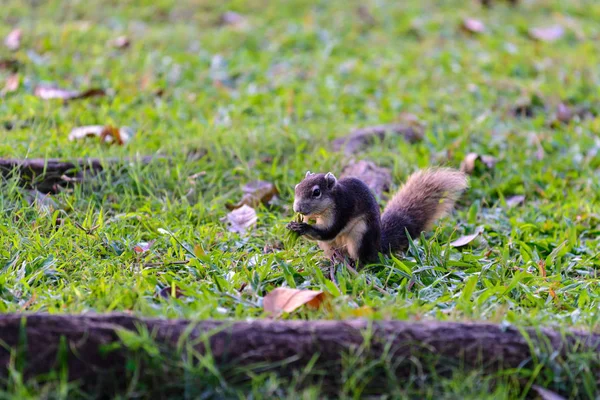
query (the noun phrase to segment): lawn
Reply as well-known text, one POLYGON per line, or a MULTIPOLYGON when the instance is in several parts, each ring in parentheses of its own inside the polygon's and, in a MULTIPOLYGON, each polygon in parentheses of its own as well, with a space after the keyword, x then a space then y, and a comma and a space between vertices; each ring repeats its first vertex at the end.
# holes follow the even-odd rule
MULTIPOLYGON (((0 196, 0 312, 97 313, 122 312, 165 318, 228 319, 264 318, 262 298, 276 287, 322 290, 332 296, 332 308, 315 310, 303 308, 281 318, 330 319, 362 318, 413 320, 476 321, 600 332, 600 127, 598 86, 600 82, 600 3, 590 0, 530 0, 513 7, 497 0, 489 10, 474 2, 421 0, 356 2, 291 0, 286 2, 185 0, 133 1, 2 1, 0 32, 2 39, 14 28, 22 29, 21 45, 15 52, 0 45, 0 59, 17 59, 20 86, 0 97, 0 156, 4 158, 56 158, 165 156, 146 166, 135 161, 45 199, 32 200, 33 194, 19 187, 15 178, 3 181, 0 196), (496 163, 479 163, 454 213, 437 223, 434 232, 417 239, 405 255, 385 258, 354 275, 342 265, 335 266, 335 282, 331 280, 329 263, 313 242, 289 240, 284 226, 292 219, 293 188, 308 170, 339 173, 350 160, 346 153, 332 150, 331 141, 357 128, 416 119, 424 131, 423 140, 412 144, 397 136, 387 137, 353 155, 391 170, 394 190, 415 170, 438 165, 458 167, 469 152, 494 157, 496 163), (241 235, 228 229, 226 205, 242 198, 242 186, 257 179, 275 183, 281 196, 270 205, 257 207, 257 225, 241 235), (69 141, 71 129, 89 125, 129 126, 136 133, 125 146, 102 144, 97 138, 69 141), (81 91, 103 87, 107 95, 65 102, 34 95, 40 84, 81 91), (532 28, 563 26, 557 39, 533 38, 532 28), (478 19, 486 28, 477 34, 461 28, 464 18, 478 19), (465 247, 449 246, 453 240, 480 230, 482 235, 465 247), (564 106, 588 111, 565 122, 564 106), (223 13, 238 12, 240 20, 222 22, 223 13), (120 35, 128 38, 130 45, 121 48, 113 43, 120 35)), ((495 377, 461 373, 425 384, 418 379, 395 387, 396 396, 502 398, 532 395, 534 382, 571 398, 599 397, 598 381, 588 372, 598 357, 564 365, 548 359, 545 370, 508 371, 495 377)), ((59 379, 24 383, 15 375, 3 384, 3 397, 48 394, 70 398, 78 391, 59 379)), ((251 381, 255 397, 293 396, 319 397, 319 388, 290 388, 267 373, 251 381)), ((215 378, 207 396, 236 396, 236 386, 215 378)), ((362 385, 348 383, 343 396, 360 397, 362 385)), ((0 87, 12 72, 1 69, 0 87)), ((356 372, 361 380, 369 376, 368 368, 356 372)))

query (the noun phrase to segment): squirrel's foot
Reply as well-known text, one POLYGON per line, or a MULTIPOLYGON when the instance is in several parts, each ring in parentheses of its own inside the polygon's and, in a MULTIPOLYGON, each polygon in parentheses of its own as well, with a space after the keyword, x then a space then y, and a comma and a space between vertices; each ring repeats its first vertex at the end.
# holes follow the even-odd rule
POLYGON ((334 249, 331 254, 330 258, 332 263, 343 263, 352 262, 352 260, 346 257, 346 255, 342 250, 338 249, 334 249))
POLYGON ((303 235, 308 231, 309 227, 309 225, 305 223, 301 222, 296 222, 294 221, 287 224, 286 228, 301 235, 303 235))

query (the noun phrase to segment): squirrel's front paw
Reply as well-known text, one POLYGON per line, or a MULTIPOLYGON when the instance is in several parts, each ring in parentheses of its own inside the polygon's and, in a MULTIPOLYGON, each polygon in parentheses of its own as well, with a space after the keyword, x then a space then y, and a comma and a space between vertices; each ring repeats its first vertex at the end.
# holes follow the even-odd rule
POLYGON ((305 223, 301 222, 291 222, 287 225, 287 229, 288 229, 301 235, 305 234, 307 231, 309 227, 309 225, 305 223))

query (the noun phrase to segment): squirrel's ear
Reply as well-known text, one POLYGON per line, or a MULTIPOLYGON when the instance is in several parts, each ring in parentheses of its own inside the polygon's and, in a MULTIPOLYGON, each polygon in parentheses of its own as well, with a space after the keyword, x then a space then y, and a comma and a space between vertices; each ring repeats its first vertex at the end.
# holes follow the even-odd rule
POLYGON ((328 188, 330 189, 336 184, 337 180, 335 176, 330 172, 329 172, 325 175, 325 179, 327 183, 328 188))
POLYGON ((307 171, 305 175, 305 178, 307 178, 311 175, 313 174, 309 171, 307 171))

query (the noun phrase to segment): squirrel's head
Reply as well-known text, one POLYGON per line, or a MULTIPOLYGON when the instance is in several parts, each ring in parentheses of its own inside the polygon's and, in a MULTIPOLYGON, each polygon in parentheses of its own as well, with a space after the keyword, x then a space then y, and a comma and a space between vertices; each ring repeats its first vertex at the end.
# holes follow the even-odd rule
POLYGON ((294 211, 308 217, 315 217, 320 215, 331 209, 334 205, 333 191, 337 183, 336 177, 330 172, 326 174, 314 174, 308 171, 304 179, 300 183, 295 186, 295 197, 293 207, 294 211))

